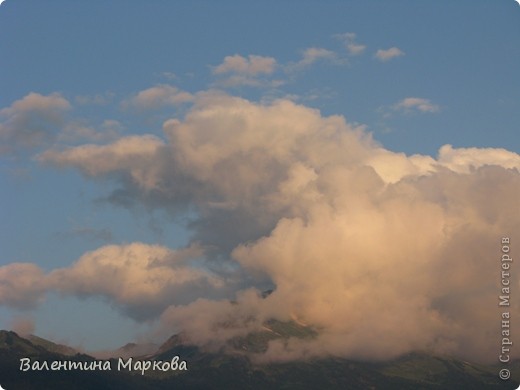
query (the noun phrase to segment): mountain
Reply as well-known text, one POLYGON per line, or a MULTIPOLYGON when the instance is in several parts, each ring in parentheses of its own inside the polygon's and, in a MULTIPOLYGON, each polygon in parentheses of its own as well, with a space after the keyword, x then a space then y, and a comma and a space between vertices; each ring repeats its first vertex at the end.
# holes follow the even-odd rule
POLYGON ((158 350, 158 345, 153 343, 129 343, 115 351, 112 355, 112 357, 119 357, 126 358, 134 356, 148 356, 154 353, 158 350))
POLYGON ((506 382, 499 379, 497 375, 500 367, 478 365, 448 357, 433 356, 425 353, 412 353, 387 362, 361 362, 343 358, 324 358, 290 362, 253 365, 248 357, 252 354, 265 352, 269 341, 274 339, 305 338, 315 338, 319 334, 313 328, 295 321, 283 322, 272 320, 265 323, 262 330, 231 340, 226 347, 217 353, 204 352, 194 345, 187 345, 182 335, 174 335, 161 346, 153 358, 159 360, 166 360, 176 356, 181 356, 190 362, 189 375, 177 375, 177 381, 188 388, 202 388, 210 382, 215 389, 224 388, 265 389, 277 388, 290 389, 464 389, 516 389, 520 380, 520 360, 511 365, 512 379, 506 382))
POLYGON ((31 342, 34 345, 43 347, 46 351, 53 352, 68 356, 72 356, 78 354, 79 352, 72 348, 65 345, 59 344, 54 343, 50 341, 31 334, 25 338, 31 342))
MULTIPOLYGON (((0 331, 0 384, 7 390, 58 389, 98 390, 123 389, 254 389, 412 389, 516 389, 520 379, 520 361, 511 364, 513 379, 504 382, 497 378, 498 367, 482 366, 451 358, 434 356, 422 353, 413 353, 388 362, 362 362, 341 358, 327 358, 256 365, 247 357, 252 353, 264 352, 270 339, 292 337, 311 338, 317 335, 315 330, 297 322, 268 321, 262 330, 231 341, 226 347, 216 351, 209 352, 188 343, 182 335, 174 335, 158 348, 155 353, 145 358, 98 360, 98 368, 108 364, 112 370, 82 370, 76 369, 55 371, 47 370, 20 370, 20 358, 30 358, 32 362, 72 361, 86 366, 96 363, 93 357, 83 354, 67 355, 56 352, 55 343, 39 338, 25 339, 12 332, 0 331), (147 361, 151 367, 153 359, 171 366, 172 358, 176 365, 184 360, 188 370, 146 370, 142 376, 140 370, 147 361), (118 371, 121 360, 127 366, 118 371)), ((135 346, 127 345, 126 352, 135 346)))
POLYGON ((41 346, 36 345, 28 340, 24 338, 19 337, 15 332, 2 330, 0 333, 0 355, 11 354, 21 356, 33 356, 45 352, 45 348, 41 346))
POLYGON ((56 344, 40 338, 32 338, 33 341, 18 336, 15 332, 0 330, 0 385, 7 390, 25 390, 60 389, 88 390, 92 389, 107 390, 127 389, 132 390, 154 390, 153 381, 143 378, 136 382, 130 375, 120 372, 93 370, 84 370, 76 369, 72 370, 30 369, 24 370, 23 359, 29 359, 29 366, 36 365, 40 367, 46 362, 47 366, 51 368, 52 362, 72 362, 87 368, 96 361, 93 357, 78 353, 72 356, 54 352, 56 344))

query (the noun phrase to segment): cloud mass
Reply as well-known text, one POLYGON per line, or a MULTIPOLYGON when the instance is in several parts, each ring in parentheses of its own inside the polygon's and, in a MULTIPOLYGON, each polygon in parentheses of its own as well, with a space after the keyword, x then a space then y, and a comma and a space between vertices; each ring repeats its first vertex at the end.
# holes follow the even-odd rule
MULTIPOLYGON (((381 360, 420 349, 489 361, 495 359, 500 334, 497 302, 500 240, 503 235, 519 241, 520 219, 511 216, 520 195, 520 156, 508 150, 442 147, 436 157, 391 152, 375 141, 363 126, 353 125, 339 115, 323 116, 319 111, 281 98, 265 105, 215 91, 197 93, 192 106, 183 118, 168 119, 163 125, 163 137, 148 135, 125 136, 105 145, 84 145, 62 149, 49 149, 38 157, 42 163, 77 169, 91 179, 111 179, 118 187, 109 198, 116 203, 122 199, 167 211, 174 219, 185 215, 185 209, 193 210, 189 224, 194 244, 179 250, 139 243, 105 246, 85 254, 71 266, 45 273, 32 264, 14 264, 0 267, 0 301, 13 306, 36 305, 47 290, 82 296, 103 296, 134 319, 159 319, 159 331, 168 337, 175 329, 199 345, 218 343, 260 327, 268 319, 301 321, 320 330, 316 340, 291 340, 287 343, 272 342, 264 357, 268 360, 330 355, 381 360), (262 299, 259 286, 269 283, 275 292, 262 299), (211 272, 199 262, 211 264, 211 272)), ((399 108, 433 112, 437 107, 425 99, 407 98, 398 103, 399 108)), ((255 59, 244 62, 224 62, 228 68, 247 73, 255 59)), ((519 280, 515 275, 511 288, 518 294, 519 280)))

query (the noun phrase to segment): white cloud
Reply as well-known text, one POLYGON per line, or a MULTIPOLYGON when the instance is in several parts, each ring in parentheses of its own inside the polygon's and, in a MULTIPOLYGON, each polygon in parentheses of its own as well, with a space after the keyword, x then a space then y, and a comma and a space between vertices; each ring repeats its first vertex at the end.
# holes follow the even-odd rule
POLYGON ((68 101, 64 99, 61 95, 56 93, 46 96, 37 93, 31 92, 23 98, 14 102, 10 107, 0 110, 0 115, 11 117, 21 115, 25 113, 34 111, 41 112, 50 116, 57 115, 56 111, 60 112, 60 111, 69 109, 70 105, 68 101))
POLYGON ((12 263, 0 267, 0 304, 8 306, 26 309, 34 307, 43 301, 43 293, 47 290, 47 285, 44 277, 44 273, 37 265, 28 263, 12 263))
POLYGON ((310 47, 312 48, 308 48, 304 51, 302 60, 298 64, 305 66, 309 65, 319 60, 335 60, 337 57, 335 53, 329 50, 322 48, 310 47))
POLYGON ((86 253, 69 267, 54 270, 46 274, 37 265, 24 263, 15 263, 0 267, 0 303, 13 307, 24 308, 33 307, 42 301, 46 292, 53 291, 84 297, 91 296, 102 296, 132 317, 139 320, 150 318, 160 313, 171 304, 185 303, 195 299, 202 294, 219 295, 219 291, 223 286, 223 280, 204 269, 190 265, 190 262, 202 256, 203 250, 197 245, 175 251, 162 246, 142 244, 137 242, 124 245, 108 245, 86 253))
POLYGON ((405 53, 398 48, 396 47, 392 47, 390 48, 385 50, 381 49, 377 50, 376 54, 375 52, 375 57, 379 60, 383 62, 389 61, 391 59, 401 56, 405 55, 405 53))
POLYGON ((232 56, 225 56, 223 63, 213 68, 212 73, 219 76, 226 75, 217 81, 217 85, 224 87, 235 87, 240 86, 276 88, 284 83, 282 80, 274 80, 269 77, 275 72, 277 64, 275 58, 254 55, 250 55, 246 58, 237 54, 232 56))
POLYGON ((520 170, 520 155, 501 148, 453 148, 452 145, 445 145, 440 148, 438 156, 438 162, 453 171, 463 173, 468 173, 473 169, 488 165, 498 165, 507 168, 515 168, 520 170))
POLYGON ((406 112, 411 112, 415 110, 426 113, 427 112, 431 113, 438 112, 440 109, 438 105, 433 104, 430 100, 422 98, 413 97, 409 97, 400 101, 392 107, 394 110, 406 112))
POLYGON ((254 55, 250 55, 246 58, 237 54, 235 55, 225 57, 223 63, 217 66, 213 70, 213 74, 236 73, 249 76, 256 76, 260 74, 272 74, 276 65, 276 60, 271 57, 260 56, 254 55))
POLYGON ((347 51, 350 55, 355 56, 362 54, 365 50, 366 49, 366 45, 360 44, 356 42, 356 37, 358 36, 354 33, 348 32, 350 33, 339 34, 335 35, 335 37, 343 41, 347 50, 347 51))
POLYGON ((367 165, 371 166, 386 183, 395 183, 407 176, 416 176, 429 174, 436 171, 437 162, 429 156, 414 155, 410 157, 405 155, 404 153, 395 153, 382 148, 381 148, 367 161, 367 165))
POLYGON ((347 43, 347 48, 350 54, 353 55, 357 55, 362 54, 366 47, 365 45, 357 44, 353 43, 349 43, 348 45, 347 43))
POLYGON ((88 144, 66 149, 62 151, 54 150, 47 150, 38 157, 38 160, 52 162, 58 165, 69 165, 79 167, 85 175, 96 176, 124 168, 126 170, 131 166, 135 167, 129 172, 132 179, 141 186, 146 187, 150 186, 153 181, 156 184, 153 173, 153 159, 158 155, 159 151, 164 145, 163 141, 156 137, 149 135, 133 136, 122 137, 112 144, 104 145, 100 145, 88 144))
POLYGON ((82 296, 103 296, 126 309, 134 317, 142 319, 161 311, 169 305, 176 303, 184 303, 196 298, 203 291, 211 291, 222 287, 222 281, 201 268, 191 267, 183 263, 200 257, 203 252, 199 247, 195 246, 178 251, 173 251, 165 247, 138 243, 125 245, 109 245, 85 254, 70 267, 53 271, 47 276, 50 283, 56 290, 82 296))
POLYGON ((53 94, 46 96, 32 92, 21 99, 16 101, 9 107, 0 110, 0 154, 6 154, 15 153, 20 150, 27 149, 32 149, 52 143, 56 137, 65 121, 64 115, 71 107, 69 102, 59 94, 53 94))
POLYGON ((194 96, 173 86, 165 84, 161 84, 139 92, 133 97, 123 102, 123 107, 128 106, 132 106, 141 109, 155 109, 170 106, 177 106, 184 103, 190 102, 194 100, 194 96))
POLYGON ((340 59, 336 53, 330 50, 323 48, 315 47, 311 47, 304 50, 302 54, 302 58, 297 62, 292 62, 288 64, 284 67, 285 72, 289 74, 300 71, 303 69, 308 67, 317 62, 322 61, 326 61, 330 63, 337 64, 345 64, 347 59, 340 59))

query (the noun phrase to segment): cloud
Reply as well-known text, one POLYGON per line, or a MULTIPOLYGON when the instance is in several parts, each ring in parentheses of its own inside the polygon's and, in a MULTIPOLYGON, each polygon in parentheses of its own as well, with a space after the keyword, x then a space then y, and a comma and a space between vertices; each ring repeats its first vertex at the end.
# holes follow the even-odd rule
POLYGON ((120 137, 124 127, 121 123, 116 120, 106 119, 98 127, 98 129, 92 127, 80 120, 72 121, 65 123, 57 137, 57 141, 68 144, 72 143, 85 142, 89 141, 98 143, 116 140, 120 137))
POLYGON ((389 61, 391 59, 401 56, 405 55, 405 53, 398 48, 396 47, 392 47, 390 48, 385 50, 381 49, 377 50, 376 54, 375 52, 375 57, 379 60, 383 62, 389 61))
POLYGON ((258 291, 248 289, 238 293, 236 299, 232 302, 228 300, 198 299, 188 305, 171 305, 161 316, 161 331, 170 334, 172 330, 182 332, 182 336, 186 342, 204 346, 208 348, 221 348, 223 343, 235 337, 244 336, 250 332, 261 330, 262 320, 268 317, 259 316, 265 304, 259 296, 258 291))
POLYGON ((428 99, 413 97, 409 97, 400 101, 392 107, 397 111, 402 111, 408 113, 414 110, 425 113, 429 112, 430 113, 438 112, 440 110, 439 106, 432 103, 428 99))
POLYGON ((249 55, 247 59, 239 54, 231 56, 226 56, 222 64, 212 68, 212 74, 219 76, 226 76, 217 80, 217 85, 224 87, 236 87, 240 86, 276 88, 284 83, 282 80, 274 80, 270 78, 277 66, 276 60, 271 57, 253 55, 249 55))
POLYGON ((137 243, 124 245, 109 245, 85 254, 70 267, 53 271, 48 276, 51 285, 59 291, 81 296, 104 296, 118 306, 122 307, 133 317, 139 319, 149 318, 171 304, 188 302, 198 295, 214 291, 222 286, 222 281, 202 269, 184 265, 187 260, 194 260, 202 255, 202 251, 197 245, 176 252, 164 247, 137 243))
POLYGON ((417 155, 407 156, 403 153, 396 153, 380 148, 372 157, 367 160, 367 165, 371 166, 386 183, 395 183, 408 176, 418 176, 431 174, 437 171, 440 163, 429 156, 417 155))
POLYGON ((11 322, 9 328, 18 334, 23 337, 28 336, 34 334, 35 326, 34 320, 32 318, 23 316, 16 316, 11 322))
MULTIPOLYGON (((414 176, 384 188, 374 177, 370 182, 368 171, 349 175, 343 171, 322 179, 336 196, 328 202, 316 202, 305 217, 281 219, 271 234, 253 243, 239 246, 232 255, 248 269, 267 274, 278 288, 270 297, 272 306, 284 306, 297 317, 324 330, 315 343, 298 343, 292 346, 297 353, 345 355, 367 358, 388 358, 417 349, 427 350, 492 361, 494 343, 499 342, 496 302, 497 286, 495 282, 499 269, 497 250, 500 245, 500 230, 513 234, 520 221, 511 218, 507 208, 515 203, 508 191, 518 192, 520 185, 518 171, 508 171, 497 166, 481 168, 473 175, 463 175, 447 172, 418 178, 414 176), (485 193, 471 195, 471 188, 484 188, 485 193), (490 340, 478 340, 480 331, 489 334, 490 340), (489 308, 485 315, 476 309, 480 304, 489 308), (490 203, 485 202, 487 197, 494 198, 490 203), (498 187, 500 194, 492 194, 498 187), (377 239, 377 245, 370 244, 377 239)), ((291 346, 281 349, 275 343, 267 353, 273 359, 291 358, 291 346)))
POLYGON ((350 44, 347 44, 347 47, 349 54, 354 55, 359 55, 363 53, 366 47, 365 45, 356 44, 352 43, 348 43, 350 44))
POLYGON ((0 303, 7 306, 25 309, 33 308, 43 301, 43 294, 47 288, 43 271, 36 265, 28 263, 11 263, 0 267, 0 303))
POLYGON ((346 63, 346 59, 340 59, 336 53, 330 50, 322 48, 316 47, 311 47, 304 50, 302 55, 302 59, 297 62, 292 62, 284 66, 284 71, 289 74, 300 71, 320 61, 326 61, 335 64, 342 64, 346 63))
POLYGON ((303 54, 303 58, 296 64, 299 66, 307 66, 312 64, 320 60, 335 60, 338 56, 332 51, 322 48, 311 47, 306 49, 303 54))
POLYGON ((213 68, 213 74, 236 73, 249 76, 256 76, 262 74, 272 74, 276 65, 276 60, 271 57, 260 56, 254 55, 250 55, 246 58, 237 54, 235 55, 225 57, 223 63, 213 68))
POLYGON ((468 173, 477 168, 487 165, 499 165, 506 168, 515 168, 520 169, 520 155, 501 148, 459 148, 455 149, 450 145, 444 145, 439 149, 438 159, 439 163, 455 172, 468 173))
POLYGON ((372 142, 367 136, 365 141, 356 140, 362 133, 347 125, 341 117, 321 118, 318 111, 297 105, 290 101, 282 100, 268 106, 257 105, 246 100, 225 95, 210 93, 200 95, 195 106, 186 116, 184 122, 173 120, 165 122, 164 127, 167 143, 153 136, 134 136, 124 137, 109 145, 86 145, 67 149, 62 151, 50 150, 40 156, 41 161, 64 166, 75 166, 89 176, 116 175, 122 180, 148 192, 159 191, 169 196, 165 204, 188 198, 202 208, 215 208, 232 210, 238 203, 254 210, 257 197, 270 192, 272 186, 283 180, 284 173, 296 158, 295 154, 302 154, 302 158, 323 160, 325 153, 321 149, 331 149, 328 158, 345 159, 343 147, 355 153, 368 153, 359 145, 372 142), (319 128, 324 131, 315 145, 312 136, 319 128), (338 145, 332 145, 326 139, 327 135, 337 139, 338 145), (181 193, 177 184, 180 179, 185 185, 181 193), (301 145, 301 151, 291 146, 296 143, 301 145), (236 187, 238 179, 241 183, 240 188, 236 187))
POLYGON ((200 296, 209 295, 215 296, 222 295, 223 280, 204 269, 189 264, 193 261, 199 259, 204 251, 196 245, 175 251, 162 246, 142 244, 138 242, 124 245, 108 245, 86 253, 69 267, 54 270, 46 274, 37 265, 16 263, 0 267, 0 303, 17 308, 31 308, 43 301, 45 293, 51 291, 82 297, 103 297, 133 318, 139 320, 152 318, 161 313, 168 305, 186 303, 200 296))
POLYGON ((133 97, 123 102, 123 107, 133 107, 144 110, 156 109, 171 106, 177 106, 181 104, 193 101, 194 98, 192 94, 181 90, 173 86, 165 84, 161 84, 144 90, 139 92, 133 97))
MULTIPOLYGON (((520 191, 520 155, 503 149, 442 147, 436 157, 391 152, 375 141, 363 126, 354 126, 340 116, 324 116, 317 110, 283 99, 262 104, 216 92, 197 93, 194 103, 182 120, 172 118, 163 124, 164 140, 151 136, 127 136, 107 145, 86 145, 60 150, 50 150, 40 155, 40 162, 78 169, 93 179, 112 179, 119 188, 109 197, 114 202, 128 201, 167 211, 171 216, 184 218, 190 209, 189 230, 206 251, 186 257, 203 257, 211 261, 212 273, 206 274, 203 267, 170 260, 170 250, 147 246, 105 247, 85 255, 69 268, 51 272, 45 280, 64 293, 105 296, 136 319, 160 315, 160 331, 164 337, 181 330, 188 339, 201 345, 212 345, 259 328, 266 319, 302 321, 320 331, 315 341, 293 340, 283 343, 272 342, 263 359, 279 360, 328 355, 381 360, 419 349, 490 362, 496 360, 496 346, 500 344, 500 309, 497 305, 501 237, 508 236, 512 242, 520 241, 520 219, 515 215, 520 191), (215 295, 222 290, 235 293, 235 304, 215 295), (260 286, 274 285, 274 292, 263 300, 260 286), (193 280, 205 287, 191 288, 193 280), (225 272, 232 267, 232 277, 225 272)), ((402 101, 402 109, 429 110, 430 101, 411 97, 402 101)), ((518 276, 511 276, 512 295, 520 293, 518 276)), ((519 303, 512 303, 511 311, 518 322, 519 303)), ((511 339, 519 344, 518 334, 511 339)))
POLYGON ((1 143, 0 150, 0 154, 12 154, 25 149, 32 149, 43 146, 48 145, 53 142, 65 121, 64 114, 71 108, 70 104, 67 100, 57 93, 46 96, 32 92, 21 99, 16 101, 9 107, 0 110, 0 139, 1 143))
POLYGON ((58 165, 67 166, 76 166, 80 168, 84 174, 91 176, 95 176, 124 168, 130 176, 132 180, 142 187, 150 187, 158 183, 152 183, 156 178, 153 174, 154 166, 152 158, 156 156, 164 145, 163 141, 154 136, 148 135, 138 136, 134 135, 123 137, 113 143, 106 145, 100 145, 88 144, 75 147, 70 147, 61 151, 50 149, 39 155, 38 160, 52 162, 58 165), (132 165, 133 169, 128 170, 132 165))
POLYGON ((367 45, 363 45, 356 42, 356 36, 358 36, 354 33, 350 32, 349 33, 339 34, 335 35, 335 37, 343 41, 347 50, 347 51, 350 55, 355 56, 362 54, 365 50, 367 45))

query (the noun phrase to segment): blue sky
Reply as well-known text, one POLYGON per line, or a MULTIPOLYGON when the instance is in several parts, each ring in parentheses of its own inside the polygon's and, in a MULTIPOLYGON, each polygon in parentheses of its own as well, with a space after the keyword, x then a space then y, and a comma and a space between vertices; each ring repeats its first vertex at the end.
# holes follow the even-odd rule
MULTIPOLYGON (((445 193, 446 203, 430 199, 435 178, 441 188, 450 188, 443 169, 472 181, 473 170, 490 164, 506 171, 512 195, 518 190, 520 99, 520 7, 514 0, 406 1, 194 1, 121 1, 103 2, 6 0, 0 7, 0 178, 1 197, 0 274, 0 328, 28 329, 44 337, 92 349, 112 349, 138 337, 182 329, 190 306, 198 298, 216 301, 268 286, 283 286, 279 271, 256 259, 254 248, 246 256, 241 249, 255 242, 262 254, 263 236, 273 240, 290 218, 311 218, 315 206, 301 199, 281 207, 278 199, 256 215, 248 203, 265 205, 290 187, 272 178, 253 180, 250 172, 237 169, 240 164, 273 170, 282 179, 324 177, 327 165, 352 163, 323 146, 330 138, 308 145, 308 156, 295 158, 286 172, 276 164, 285 159, 277 150, 272 167, 248 144, 263 127, 246 136, 232 118, 242 115, 243 124, 273 118, 309 118, 302 126, 336 126, 357 137, 347 145, 358 145, 365 166, 380 179, 369 173, 359 187, 381 179, 390 192, 404 198, 405 181, 428 201, 445 206, 444 228, 461 216, 444 204, 457 204, 482 183, 445 193), (93 267, 110 244, 123 265, 125 257, 178 258, 183 259, 172 275, 183 275, 189 286, 172 290, 176 297, 172 302, 156 291, 149 303, 136 301, 122 284, 117 291, 81 277, 88 269, 71 266, 83 256, 86 266, 93 267), (222 110, 222 116, 203 122, 214 111, 222 110), (230 148, 244 148, 231 160, 230 148), (224 185, 235 186, 240 196, 230 192, 224 185), (17 268, 20 263, 33 265, 35 269, 17 268), (234 181, 221 172, 233 171, 234 181), (330 153, 331 161, 317 163, 330 153), (434 181, 429 184, 419 179, 424 176, 434 181), (150 303, 151 313, 142 308, 150 303), (38 288, 33 281, 44 280, 38 288)), ((498 231, 518 227, 518 215, 487 220, 498 231)), ((293 151, 322 135, 279 141, 293 151)), ((328 325, 327 318, 303 311, 300 316, 328 325)), ((120 283, 143 283, 143 279, 130 272, 120 283)), ((484 214, 484 205, 476 201, 471 207, 484 214)), ((330 194, 327 186, 312 190, 330 194)), ((134 272, 152 271, 145 265, 134 272)), ((279 301, 290 297, 280 292, 279 301)), ((514 197, 495 202, 513 202, 514 197)))

